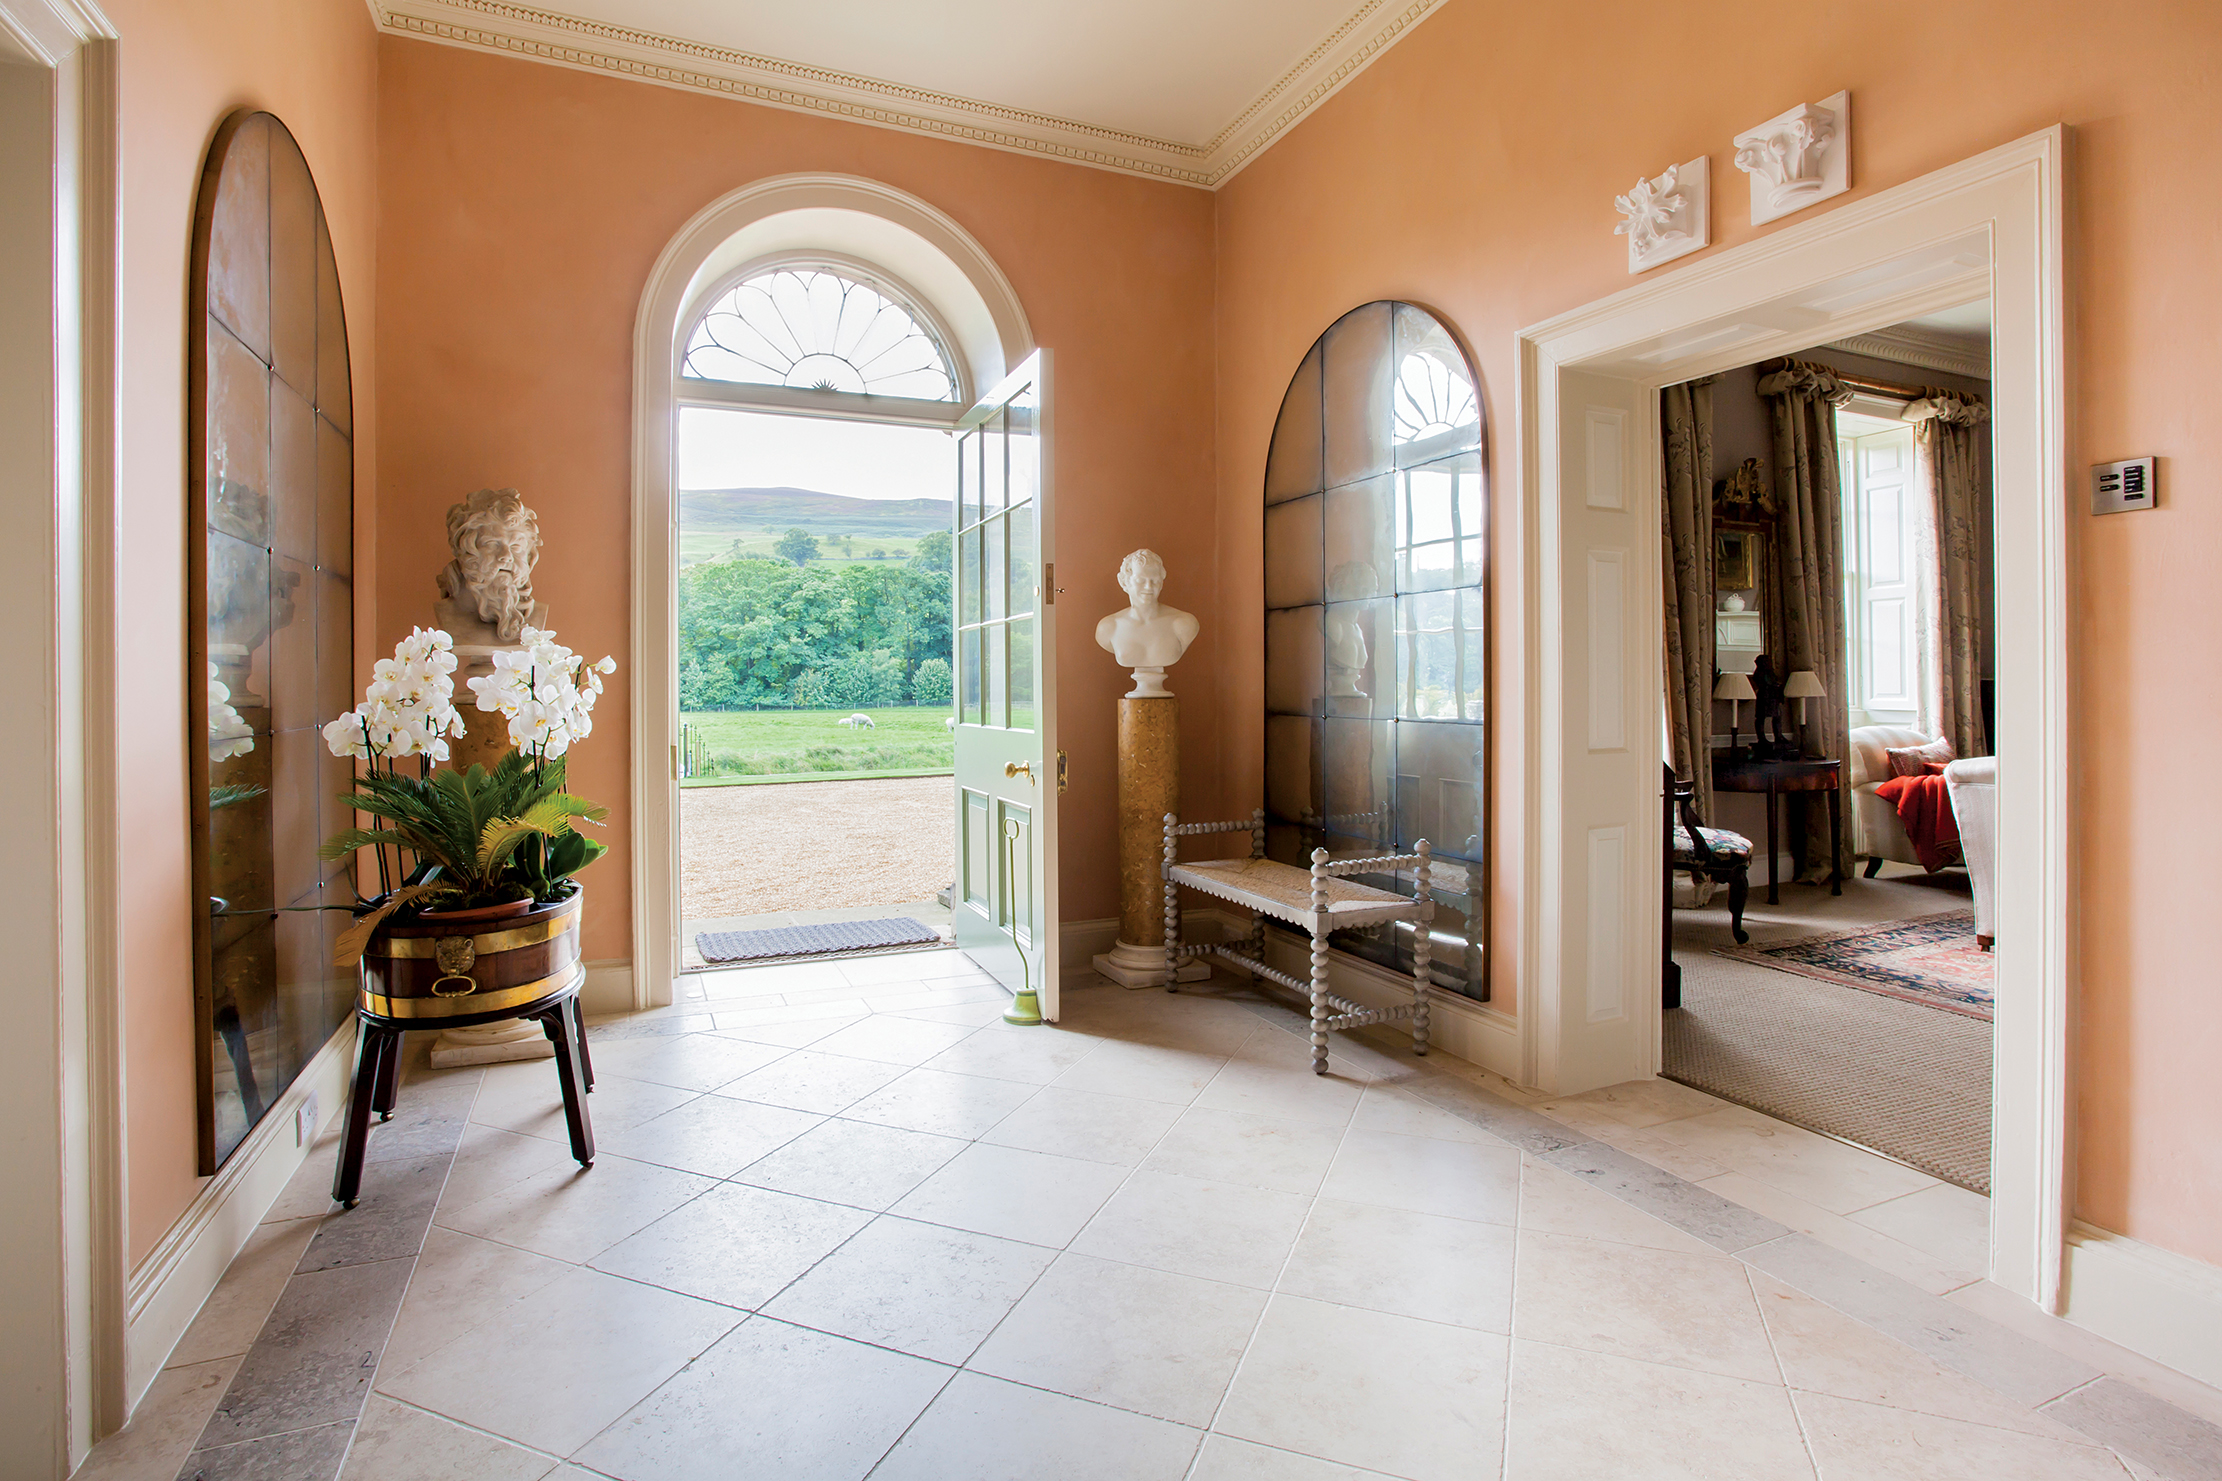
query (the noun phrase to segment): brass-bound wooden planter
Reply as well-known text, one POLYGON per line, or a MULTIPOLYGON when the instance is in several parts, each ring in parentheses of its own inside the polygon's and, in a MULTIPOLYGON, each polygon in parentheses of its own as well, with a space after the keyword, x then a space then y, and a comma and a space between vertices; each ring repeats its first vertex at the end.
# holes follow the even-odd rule
POLYGON ((584 973, 579 957, 579 924, 584 891, 576 888, 566 900, 508 918, 481 922, 411 920, 382 927, 370 940, 361 962, 360 995, 363 1012, 383 1018, 421 1022, 430 1027, 449 1019, 513 1011, 575 985, 584 973))

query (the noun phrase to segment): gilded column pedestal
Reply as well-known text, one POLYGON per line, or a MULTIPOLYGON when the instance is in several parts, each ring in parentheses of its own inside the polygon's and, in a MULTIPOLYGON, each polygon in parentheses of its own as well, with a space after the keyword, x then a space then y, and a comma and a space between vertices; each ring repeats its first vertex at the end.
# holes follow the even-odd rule
MULTIPOLYGON (((1117 943, 1111 952, 1094 957, 1096 972, 1129 989, 1165 985, 1161 864, 1164 815, 1179 812, 1179 699, 1169 694, 1159 696, 1124 696, 1119 701, 1118 758, 1118 850, 1121 912, 1117 943)), ((1208 978, 1209 966, 1199 961, 1184 963, 1179 975, 1182 982, 1208 978)))

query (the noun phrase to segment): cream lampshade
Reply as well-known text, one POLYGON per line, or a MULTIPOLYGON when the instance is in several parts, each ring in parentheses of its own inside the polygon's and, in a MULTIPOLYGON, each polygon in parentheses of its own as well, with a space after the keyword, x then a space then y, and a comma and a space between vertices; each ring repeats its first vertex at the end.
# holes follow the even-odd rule
POLYGON ((1713 694, 1714 699, 1729 699, 1732 707, 1731 750, 1735 750, 1741 701, 1756 699, 1756 693, 1748 675, 1730 672, 1719 674, 1713 694))
POLYGON ((1797 700, 1797 723, 1802 726, 1805 721, 1805 700, 1826 697, 1826 690, 1812 670, 1793 671, 1788 677, 1784 689, 1784 698, 1797 700))

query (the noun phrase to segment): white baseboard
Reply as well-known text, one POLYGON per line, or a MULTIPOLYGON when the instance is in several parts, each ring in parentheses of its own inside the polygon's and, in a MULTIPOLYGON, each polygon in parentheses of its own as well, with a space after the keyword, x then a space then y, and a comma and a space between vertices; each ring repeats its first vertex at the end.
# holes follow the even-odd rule
POLYGON ((635 1011, 633 964, 629 958, 585 962, 586 976, 581 992, 581 1006, 588 1015, 626 1014, 635 1011))
POLYGON ((134 1408, 231 1263, 305 1159, 308 1149, 297 1137, 298 1110, 310 1095, 318 1097, 319 1121, 327 1124, 345 1108, 354 1057, 356 1021, 352 1013, 213 1177, 206 1181, 185 1211, 128 1277, 126 1295, 126 1403, 134 1408))
POLYGON ((2206 1384, 2222 1387, 2222 1269, 2077 1221, 2069 1235, 2063 1316, 2071 1322, 2206 1384))

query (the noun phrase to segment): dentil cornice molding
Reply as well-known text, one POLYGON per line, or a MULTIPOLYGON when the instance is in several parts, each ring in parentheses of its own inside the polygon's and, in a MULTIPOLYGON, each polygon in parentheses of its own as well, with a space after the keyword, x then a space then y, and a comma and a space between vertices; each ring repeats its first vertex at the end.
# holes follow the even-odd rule
POLYGON ((1962 336, 1941 334, 1908 325, 1897 325, 1831 342, 1826 348, 1969 378, 1987 380, 1992 376, 1989 350, 1962 336))
POLYGON ((368 0, 380 30, 754 102, 1212 189, 1222 184, 1430 14, 1442 0, 1363 0, 1341 24, 1208 141, 1197 143, 1160 139, 1025 110, 561 14, 503 0, 368 0))

